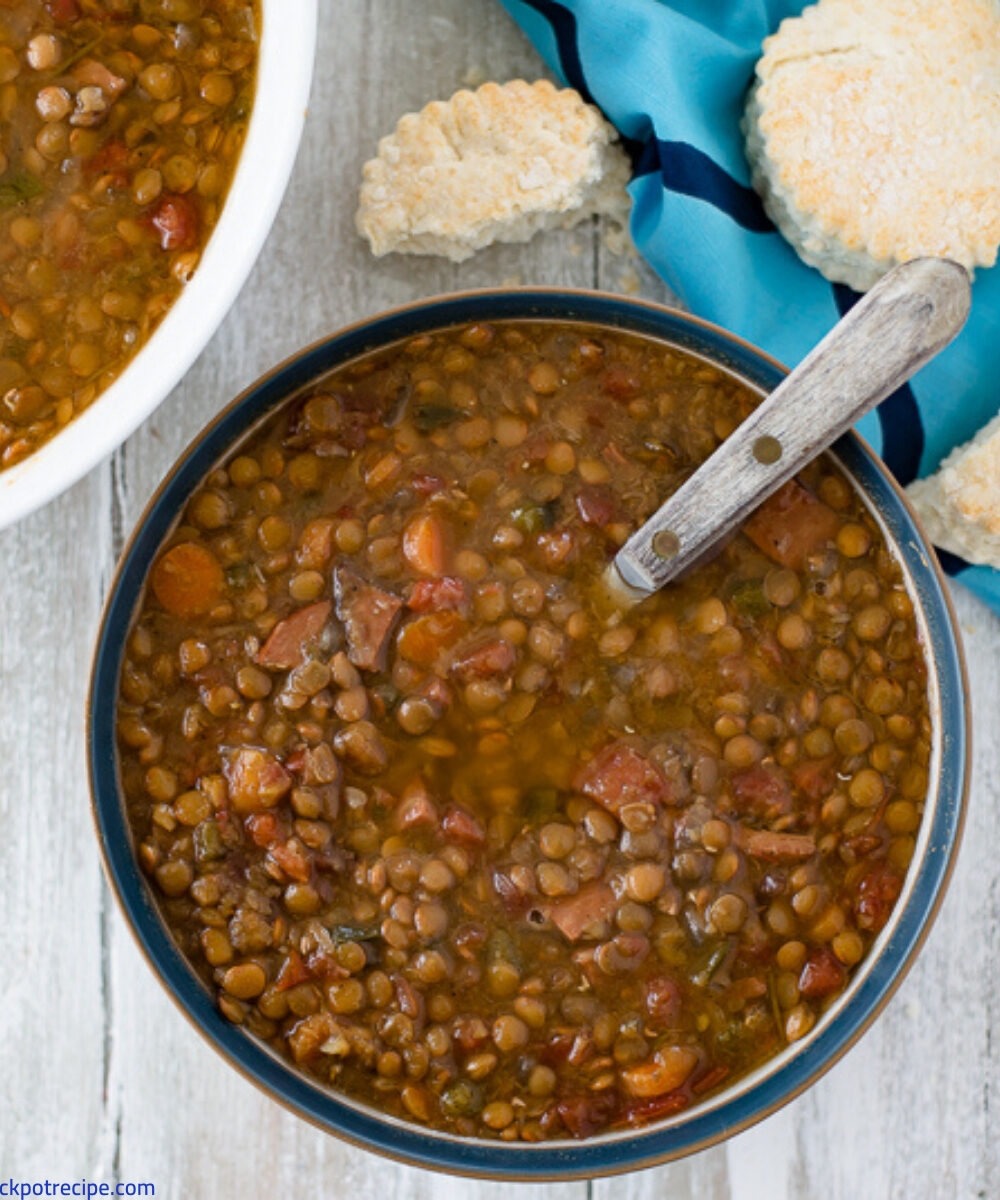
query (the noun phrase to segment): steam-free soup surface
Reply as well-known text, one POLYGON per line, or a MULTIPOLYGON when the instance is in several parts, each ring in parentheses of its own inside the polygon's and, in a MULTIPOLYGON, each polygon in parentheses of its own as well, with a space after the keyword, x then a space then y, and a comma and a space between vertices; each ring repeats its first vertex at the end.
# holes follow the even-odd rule
POLYGON ((891 913, 913 852, 927 784, 930 733, 923 659, 910 598, 878 526, 833 463, 822 459, 768 502, 710 564, 629 612, 609 610, 596 583, 616 548, 749 412, 755 399, 715 368, 666 346, 608 329, 557 324, 482 324, 419 338, 343 367, 290 403, 204 482, 157 559, 127 648, 119 704, 121 774, 140 858, 174 935, 227 1016, 320 1081, 391 1114, 466 1136, 535 1141, 645 1124, 692 1106, 807 1034, 845 987, 891 913))
POLYGON ((0 407, 0 471, 22 461, 96 399, 148 339, 196 269, 218 216, 243 142, 252 103, 257 56, 258 12, 257 0, 5 0, 0 5, 0 407))

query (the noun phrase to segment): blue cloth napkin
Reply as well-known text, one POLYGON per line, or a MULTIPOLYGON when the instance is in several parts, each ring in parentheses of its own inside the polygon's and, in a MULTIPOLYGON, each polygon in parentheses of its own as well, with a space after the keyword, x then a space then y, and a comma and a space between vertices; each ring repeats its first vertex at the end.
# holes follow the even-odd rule
MULTIPOLYGON (((791 366, 811 349, 858 297, 847 286, 833 285, 801 261, 770 222, 751 187, 740 128, 743 105, 763 40, 786 17, 803 11, 802 0, 502 0, 556 74, 600 107, 619 130, 634 159, 632 235, 638 249, 692 311, 746 338, 791 366)), ((959 340, 857 426, 903 485, 934 471, 950 449, 967 440, 1000 409, 996 362, 1000 343, 1000 267, 976 273, 972 315, 959 340)), ((942 567, 1000 612, 1000 573, 941 552, 942 567)))

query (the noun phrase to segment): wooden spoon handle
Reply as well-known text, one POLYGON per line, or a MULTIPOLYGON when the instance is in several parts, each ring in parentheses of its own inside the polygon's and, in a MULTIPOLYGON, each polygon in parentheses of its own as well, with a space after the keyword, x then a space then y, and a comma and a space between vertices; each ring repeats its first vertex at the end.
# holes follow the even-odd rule
POLYGON ((623 582, 643 595, 655 591, 692 565, 785 482, 953 340, 967 319, 972 294, 966 269, 946 259, 918 259, 896 267, 874 286, 775 390, 622 547, 613 562, 623 582))

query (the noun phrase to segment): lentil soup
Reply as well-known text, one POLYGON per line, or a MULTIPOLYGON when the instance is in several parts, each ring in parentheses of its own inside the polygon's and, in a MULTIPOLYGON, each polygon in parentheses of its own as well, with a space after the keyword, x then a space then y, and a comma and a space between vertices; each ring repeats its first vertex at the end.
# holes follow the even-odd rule
POLYGON ((259 22, 258 0, 9 0, 0 7, 0 280, 0 471, 24 459, 95 400, 146 342, 194 272, 219 215, 244 139, 253 101, 259 22))
POLYGON ((138 854, 170 930, 226 1015, 319 1081, 390 1114, 460 1135, 536 1142, 640 1126, 694 1106, 805 1036, 842 991, 890 915, 913 853, 928 784, 931 735, 925 664, 911 600, 877 523, 830 457, 818 460, 755 513, 714 559, 628 613, 611 611, 596 584, 615 549, 751 410, 756 396, 714 366, 660 342, 608 329, 562 323, 496 322, 426 334, 346 364, 289 401, 203 482, 155 561, 126 646, 117 711, 120 777, 138 854))

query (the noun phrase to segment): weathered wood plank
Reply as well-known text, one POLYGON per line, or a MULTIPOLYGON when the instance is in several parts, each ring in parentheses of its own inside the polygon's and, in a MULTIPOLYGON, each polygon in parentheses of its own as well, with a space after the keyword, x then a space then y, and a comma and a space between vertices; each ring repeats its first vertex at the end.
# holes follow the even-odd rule
POLYGON ((91 475, 50 507, 0 536, 0 841, 0 928, 4 932, 0 965, 0 1013, 3 1083, 0 1087, 0 1176, 24 1179, 91 1176, 107 1164, 111 1137, 102 1103, 108 1026, 104 1002, 108 980, 102 955, 101 880, 86 795, 82 719, 91 640, 111 562, 109 473, 106 469, 91 475))
MULTIPOLYGON (((81 711, 99 602, 120 539, 177 453, 222 403, 279 358, 352 318, 433 292, 509 281, 607 287, 663 299, 668 293, 642 264, 610 253, 603 237, 590 228, 516 247, 498 247, 461 266, 411 259, 372 260, 353 230, 354 197, 361 164, 402 113, 475 77, 538 76, 537 58, 493 0, 441 0, 417 6, 404 0, 325 0, 317 79, 306 143, 274 235, 235 310, 189 377, 124 451, 50 508, 0 536, 0 873, 0 924, 6 935, 0 974, 4 1081, 0 1094, 0 1176, 152 1180, 160 1197, 265 1196, 322 1189, 367 1200, 427 1200, 466 1196, 497 1200, 511 1189, 448 1179, 392 1165, 342 1145, 287 1114, 228 1068, 181 1018, 138 955, 100 883, 86 800, 81 711)), ((994 815, 1000 792, 1000 622, 959 589, 958 604, 967 631, 977 738, 975 786, 965 846, 943 915, 909 981, 870 1034, 810 1093, 753 1131, 685 1162, 609 1182, 525 1190, 546 1200, 592 1194, 606 1200, 812 1200, 990 1198, 1000 1195, 1000 1129, 996 1115, 1000 1057, 993 1034, 1000 1004, 997 963, 1000 958, 1000 829, 994 815)))

